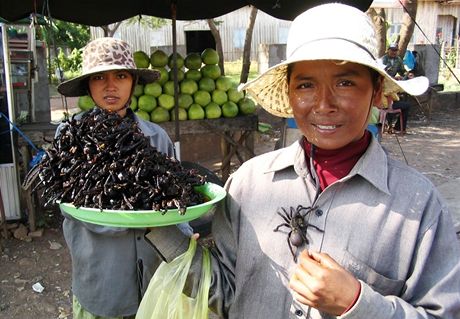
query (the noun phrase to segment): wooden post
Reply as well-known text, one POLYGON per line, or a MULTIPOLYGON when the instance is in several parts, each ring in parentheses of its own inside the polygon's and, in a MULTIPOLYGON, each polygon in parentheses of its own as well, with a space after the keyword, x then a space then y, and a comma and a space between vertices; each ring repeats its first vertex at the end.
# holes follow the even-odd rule
POLYGON ((2 221, 3 229, 3 235, 7 240, 9 237, 9 233, 7 227, 6 220, 6 216, 4 208, 3 201, 1 193, 1 188, 0 191, 0 213, 2 221))
POLYGON ((221 165, 222 177, 222 181, 225 183, 229 176, 230 175, 231 157, 229 159, 230 150, 231 146, 228 142, 225 137, 221 137, 221 147, 222 161, 221 165))
MULTIPOLYGON (((34 203, 34 197, 31 191, 32 186, 26 190, 21 188, 22 197, 25 201, 28 213, 28 217, 29 229, 32 232, 36 230, 36 211, 34 203)), ((23 164, 24 176, 28 171, 28 164, 31 160, 30 149, 26 144, 21 147, 21 151, 23 158, 23 164)))
POLYGON ((248 135, 245 140, 244 142, 244 146, 252 152, 253 154, 250 154, 246 153, 245 160, 249 160, 253 155, 254 153, 254 147, 255 131, 249 131, 248 135))

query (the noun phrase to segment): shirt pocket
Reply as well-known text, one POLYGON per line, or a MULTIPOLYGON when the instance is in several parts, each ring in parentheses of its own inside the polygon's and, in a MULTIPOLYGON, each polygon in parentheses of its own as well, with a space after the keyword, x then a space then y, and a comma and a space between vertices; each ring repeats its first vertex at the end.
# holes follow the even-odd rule
POLYGON ((342 266, 349 270, 356 278, 361 280, 366 283, 374 289, 377 292, 383 295, 400 295, 403 287, 405 283, 403 280, 398 280, 387 277, 379 273, 374 269, 370 266, 347 251, 346 250, 342 262, 342 266))

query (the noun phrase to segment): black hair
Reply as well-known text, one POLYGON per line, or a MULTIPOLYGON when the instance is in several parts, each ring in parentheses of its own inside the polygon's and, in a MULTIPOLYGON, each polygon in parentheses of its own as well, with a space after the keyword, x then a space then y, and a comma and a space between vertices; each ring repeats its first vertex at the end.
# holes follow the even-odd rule
POLYGON ((369 68, 370 73, 371 77, 371 81, 372 81, 374 88, 376 88, 378 84, 379 80, 382 76, 380 73, 375 70, 371 68, 369 68))

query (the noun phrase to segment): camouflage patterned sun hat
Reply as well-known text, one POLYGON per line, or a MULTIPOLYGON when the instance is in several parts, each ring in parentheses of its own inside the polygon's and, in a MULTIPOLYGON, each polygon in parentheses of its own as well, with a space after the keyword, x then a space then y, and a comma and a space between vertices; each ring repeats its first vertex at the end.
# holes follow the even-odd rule
POLYGON ((157 70, 143 68, 139 70, 135 65, 132 52, 129 44, 121 40, 109 37, 105 37, 96 39, 87 44, 83 49, 83 53, 82 74, 79 76, 58 85, 58 92, 65 96, 80 96, 88 94, 87 78, 93 74, 107 71, 118 70, 127 70, 133 75, 138 77, 139 83, 143 84, 152 82, 159 78, 160 74, 157 70))

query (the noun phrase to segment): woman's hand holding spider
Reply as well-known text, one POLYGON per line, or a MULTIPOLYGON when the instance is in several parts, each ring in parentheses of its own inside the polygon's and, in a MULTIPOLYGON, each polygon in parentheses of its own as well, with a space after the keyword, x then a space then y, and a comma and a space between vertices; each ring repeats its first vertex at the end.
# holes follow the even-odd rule
POLYGON ((298 265, 290 281, 290 286, 295 293, 296 300, 303 304, 313 307, 321 311, 337 316, 342 314, 354 304, 360 291, 360 283, 352 274, 341 266, 326 253, 309 252, 305 250, 299 255, 298 265))

